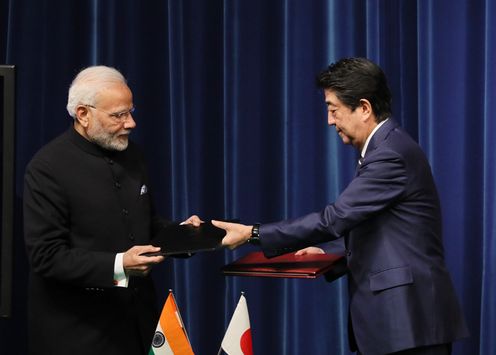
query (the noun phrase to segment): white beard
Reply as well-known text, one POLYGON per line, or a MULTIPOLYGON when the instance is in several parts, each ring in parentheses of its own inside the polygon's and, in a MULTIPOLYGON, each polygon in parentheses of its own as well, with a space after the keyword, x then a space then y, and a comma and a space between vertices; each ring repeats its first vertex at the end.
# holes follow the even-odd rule
MULTIPOLYGON (((88 129, 87 134, 90 141, 98 145, 107 150, 121 151, 125 150, 128 146, 128 138, 123 139, 121 134, 121 137, 117 136, 117 134, 110 134, 104 130, 101 124, 98 120, 94 120, 95 124, 90 128, 88 129)), ((126 132, 128 135, 129 133, 127 130, 126 132)))

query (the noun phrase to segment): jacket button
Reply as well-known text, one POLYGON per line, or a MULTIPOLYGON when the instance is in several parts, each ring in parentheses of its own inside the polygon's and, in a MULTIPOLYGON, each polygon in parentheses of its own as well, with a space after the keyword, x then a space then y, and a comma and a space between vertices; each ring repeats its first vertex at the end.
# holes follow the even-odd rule
POLYGON ((135 239, 134 234, 130 233, 129 235, 129 239, 132 240, 134 240, 135 239))
POLYGON ((114 184, 114 186, 118 189, 122 188, 121 187, 121 184, 120 183, 116 181, 114 184))

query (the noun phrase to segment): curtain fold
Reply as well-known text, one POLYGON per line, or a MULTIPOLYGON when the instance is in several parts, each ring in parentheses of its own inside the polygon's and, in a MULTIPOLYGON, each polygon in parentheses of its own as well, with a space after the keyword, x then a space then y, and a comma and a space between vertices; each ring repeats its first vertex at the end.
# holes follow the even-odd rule
MULTIPOLYGON (((344 56, 365 56, 377 62, 387 73, 393 94, 393 112, 396 119, 420 143, 430 161, 443 206, 445 256, 472 335, 454 346, 454 354, 496 354, 496 252, 495 233, 496 125, 490 110, 496 99, 496 6, 492 0, 385 1, 339 0, 298 1, 294 0, 172 0, 157 2, 80 0, 76 1, 0 0, 0 62, 17 65, 16 195, 21 201, 23 170, 35 151, 72 124, 65 110, 67 91, 70 81, 81 68, 98 63, 117 67, 127 77, 134 94, 137 128, 132 136, 143 148, 150 167, 150 176, 156 208, 163 216, 180 221, 195 213, 207 221, 213 218, 239 219, 242 223, 269 222, 317 211, 335 200, 353 176, 358 153, 341 143, 333 128, 328 128, 323 93, 315 88, 316 74, 344 56)), ((329 283, 324 281, 223 277, 219 268, 254 249, 250 245, 234 251, 200 253, 188 259, 168 259, 153 271, 159 298, 163 302, 172 287, 196 354, 216 353, 242 290, 248 302, 255 354, 349 354, 347 338, 347 284, 345 278, 329 283)), ((28 266, 23 251, 21 222, 16 226, 16 240, 14 318, 0 321, 0 353, 23 353, 26 314, 25 293, 28 266)), ((22 212, 18 203, 15 214, 19 220, 22 212)))
MULTIPOLYGON (((482 65, 484 69, 483 80, 483 87, 476 89, 483 90, 481 96, 483 100, 482 105, 483 111, 480 117, 483 121, 482 133, 483 137, 483 184, 479 186, 483 192, 483 209, 481 214, 483 218, 481 251, 482 257, 482 289, 480 303, 481 314, 480 325, 480 354, 496 352, 496 337, 489 335, 496 327, 496 261, 494 257, 496 253, 496 210, 495 206, 496 196, 495 180, 496 174, 496 156, 494 148, 494 143, 496 139, 496 125, 490 108, 496 101, 496 49, 495 44, 496 22, 493 16, 496 12, 496 5, 493 1, 485 0, 482 11, 485 15, 483 23, 483 45, 482 65)), ((480 305, 475 299, 474 304, 480 305)))

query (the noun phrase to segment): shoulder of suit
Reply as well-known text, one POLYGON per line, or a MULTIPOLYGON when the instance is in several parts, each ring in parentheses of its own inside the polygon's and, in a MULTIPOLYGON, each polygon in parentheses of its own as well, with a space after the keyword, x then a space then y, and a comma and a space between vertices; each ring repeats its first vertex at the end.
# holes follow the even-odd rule
POLYGON ((61 158, 61 155, 65 154, 69 152, 75 148, 71 143, 68 136, 67 131, 52 140, 40 148, 33 156, 32 160, 56 160, 61 158))

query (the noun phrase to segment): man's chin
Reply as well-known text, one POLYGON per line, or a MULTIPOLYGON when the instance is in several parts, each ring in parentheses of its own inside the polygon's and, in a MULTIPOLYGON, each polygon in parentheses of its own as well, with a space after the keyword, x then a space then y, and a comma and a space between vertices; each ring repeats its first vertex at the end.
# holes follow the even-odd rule
POLYGON ((120 138, 116 139, 112 140, 114 141, 104 143, 99 145, 103 147, 108 150, 119 151, 123 151, 127 149, 129 143, 128 139, 123 139, 120 138))
POLYGON ((89 136, 89 140, 94 143, 107 150, 116 151, 122 151, 128 148, 129 140, 127 134, 116 136, 112 136, 100 134, 98 135, 89 136))
POLYGON ((346 136, 343 132, 339 131, 338 132, 338 136, 343 140, 341 141, 345 144, 350 144, 351 142, 351 141, 348 136, 346 136))
POLYGON ((127 138, 127 137, 124 139, 119 138, 117 142, 113 145, 115 149, 115 150, 122 151, 126 149, 127 149, 129 142, 127 138))

